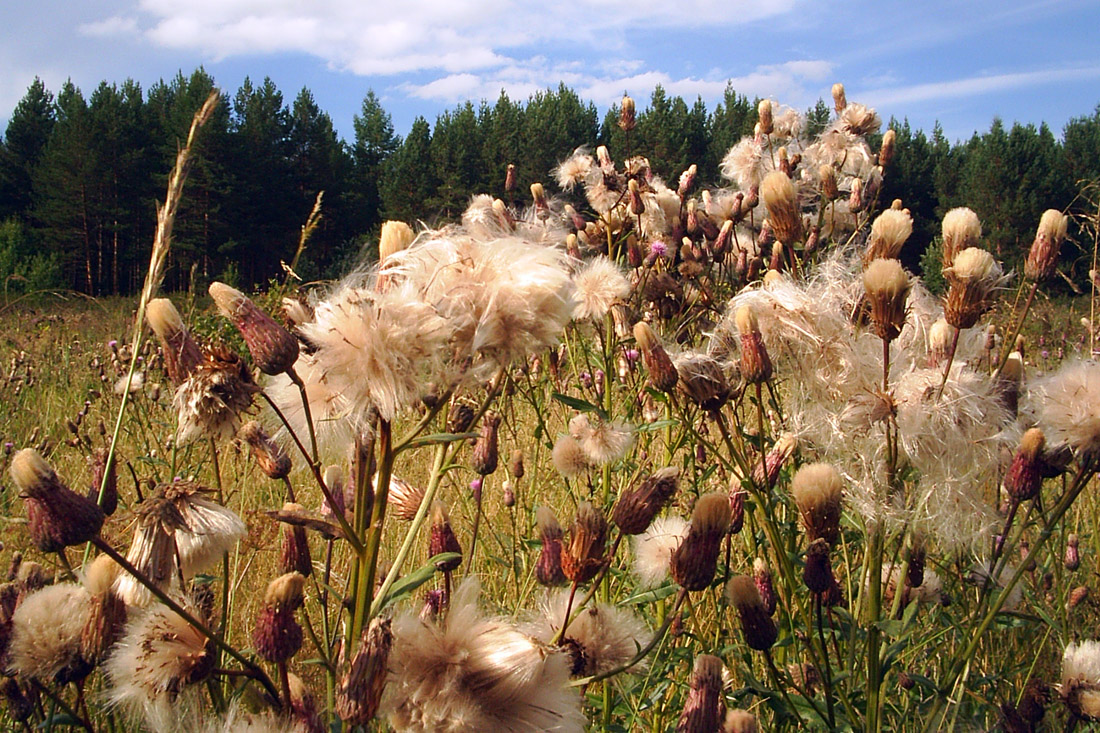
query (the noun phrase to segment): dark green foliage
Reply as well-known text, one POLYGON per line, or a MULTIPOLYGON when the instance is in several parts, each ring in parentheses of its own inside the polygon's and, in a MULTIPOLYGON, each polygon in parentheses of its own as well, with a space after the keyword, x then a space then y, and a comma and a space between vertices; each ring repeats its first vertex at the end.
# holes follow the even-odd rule
MULTIPOLYGON (((305 280, 330 276, 373 252, 381 222, 389 218, 435 225, 459 217, 473 194, 485 193, 518 206, 530 202, 530 184, 541 181, 552 195, 560 194, 551 173, 577 146, 607 145, 615 161, 642 154, 671 187, 690 164, 698 165, 697 186, 722 186, 718 163, 736 142, 753 132, 759 104, 729 87, 711 112, 700 98, 691 104, 658 86, 644 103, 637 99, 636 127, 628 133, 619 128, 619 106, 613 104, 601 121, 596 108, 563 84, 515 101, 502 91, 495 101, 468 102, 440 114, 433 125, 419 116, 402 140, 377 94, 368 90, 354 121, 354 142, 343 143, 307 88, 289 106, 271 78, 257 85, 247 78, 235 95, 224 97, 197 140, 191 171, 175 224, 173 249, 166 276, 167 289, 202 288, 213 278, 234 277, 245 287, 284 276, 281 264, 294 258, 303 225, 320 191, 325 191, 321 219, 296 269, 305 280), (508 164, 516 166, 516 187, 504 189, 508 164)), ((164 198, 167 178, 194 114, 216 83, 201 67, 143 90, 135 82, 101 83, 88 98, 70 81, 54 96, 37 78, 14 110, 0 146, 0 217, 16 217, 26 224, 20 241, 32 241, 64 285, 94 294, 131 293, 141 286, 154 233, 156 202, 164 198)), ((887 169, 879 202, 883 207, 898 198, 914 217, 914 233, 902 256, 908 267, 934 266, 932 255, 923 256, 939 235, 941 217, 953 206, 970 205, 982 219, 986 246, 1011 269, 1019 269, 1043 209, 1068 207, 1083 181, 1100 179, 1100 108, 1072 120, 1060 142, 1046 126, 993 123, 989 131, 953 145, 936 125, 928 136, 904 122, 890 121, 897 135, 896 157, 887 169)), ((804 133, 812 137, 833 118, 830 104, 820 99, 806 113, 804 133)), ((1072 269, 1073 247, 1063 248, 1063 271, 1072 269)), ((576 191, 568 196, 582 210, 585 203, 576 191)))

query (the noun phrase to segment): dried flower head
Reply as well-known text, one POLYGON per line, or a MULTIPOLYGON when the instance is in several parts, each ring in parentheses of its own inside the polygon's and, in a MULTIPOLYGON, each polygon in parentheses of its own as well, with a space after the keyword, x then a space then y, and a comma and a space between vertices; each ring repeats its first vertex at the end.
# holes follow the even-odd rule
POLYGON ((864 266, 868 266, 874 259, 896 259, 899 255, 904 244, 912 233, 913 225, 912 219, 908 212, 891 209, 886 209, 873 221, 866 249, 864 253, 864 266))
POLYGON ((657 517, 642 534, 634 536, 632 541, 634 557, 633 571, 642 587, 649 588, 657 586, 669 576, 672 556, 689 532, 689 522, 677 516, 657 517))
POLYGON ((562 545, 563 531, 554 513, 549 507, 541 506, 536 510, 536 520, 540 535, 542 547, 536 566, 536 577, 543 586, 556 586, 564 584, 567 580, 562 569, 562 545))
POLYGON ((958 207, 946 212, 942 224, 942 258, 944 267, 950 267, 954 262, 955 255, 962 250, 979 245, 982 233, 981 224, 976 213, 967 207, 958 207))
POLYGON ((548 649, 507 622, 486 617, 478 606, 479 585, 473 580, 467 580, 458 588, 447 616, 423 621, 411 610, 398 615, 393 622, 393 643, 389 659, 390 674, 383 697, 382 708, 394 728, 404 731, 459 733, 465 731, 502 731, 508 733, 541 730, 580 733, 586 728, 578 694, 567 687, 571 663, 564 651, 548 649))
POLYGON ((585 263, 573 276, 576 298, 576 304, 573 311, 573 318, 577 320, 602 320, 614 304, 627 298, 630 293, 630 283, 617 265, 609 260, 606 256, 601 255, 585 263))
POLYGON ((281 374, 292 368, 299 355, 299 344, 297 339, 286 329, 241 292, 223 283, 215 282, 209 286, 209 292, 223 315, 231 320, 240 332, 257 367, 264 373, 270 375, 281 374))
POLYGON ((150 300, 146 308, 146 319, 157 336, 163 350, 165 367, 169 377, 174 384, 178 384, 185 380, 188 376, 202 360, 201 351, 183 323, 180 315, 170 300, 164 298, 150 300))
POLYGON ((795 474, 791 482, 791 493, 799 510, 801 519, 809 540, 824 539, 830 546, 835 544, 838 535, 843 489, 843 482, 835 467, 827 463, 815 463, 802 466, 795 474))
POLYGON ((743 575, 731 578, 726 589, 727 598, 737 611, 746 643, 751 648, 758 651, 766 651, 775 643, 778 634, 776 626, 767 612, 755 583, 751 577, 743 575))
POLYGON ((451 527, 448 515, 444 506, 441 501, 437 500, 432 502, 431 513, 431 521, 429 539, 429 557, 445 553, 458 553, 460 557, 436 563, 436 568, 447 573, 454 570, 462 563, 462 549, 451 527))
POLYGON ((788 246, 802 238, 802 223, 797 194, 790 177, 781 171, 773 171, 764 178, 760 187, 760 195, 766 206, 777 240, 788 246))
POLYGON ((639 535, 646 531, 658 513, 670 503, 677 490, 679 469, 671 466, 659 470, 646 478, 636 487, 623 492, 616 503, 612 513, 612 519, 623 533, 629 535, 639 535))
POLYGON ((423 501, 425 494, 424 489, 396 476, 391 476, 388 498, 388 505, 396 518, 402 521, 410 521, 414 519, 423 501))
POLYGON ((589 465, 600 466, 617 462, 626 456, 634 444, 634 434, 633 427, 621 420, 604 421, 591 416, 587 413, 579 413, 570 420, 569 433, 579 444, 589 465))
POLYGON ((215 438, 230 437, 236 433, 241 423, 240 415, 252 405, 253 395, 259 391, 246 364, 235 354, 220 345, 204 348, 202 360, 178 389, 175 396, 175 406, 178 413, 177 443, 183 445, 205 437, 215 438))
MULTIPOLYGON (((631 610, 604 603, 596 603, 581 610, 574 607, 572 611, 580 611, 569 625, 561 644, 571 659, 571 675, 586 676, 602 673, 619 667, 632 660, 651 635, 644 622, 631 610)), ((564 624, 570 593, 563 589, 547 596, 539 605, 537 612, 520 628, 536 639, 548 644, 552 641, 564 624)), ((638 663, 640 668, 645 668, 645 660, 638 663)))
POLYGON ((873 259, 865 270, 863 277, 865 291, 871 307, 871 320, 879 337, 888 341, 896 339, 904 326, 906 314, 906 301, 910 288, 910 278, 897 259, 873 259))
POLYGON ((27 448, 19 451, 11 458, 10 471, 14 483, 24 497, 28 512, 30 534, 36 546, 44 552, 58 551, 68 546, 81 544, 90 540, 98 535, 105 518, 104 512, 96 502, 69 489, 36 450, 27 448))
POLYGON ((387 678, 387 667, 393 640, 391 621, 377 616, 363 631, 355 656, 341 663, 342 671, 336 691, 336 711, 342 721, 351 727, 368 725, 379 709, 387 678))
POLYGON ((555 469, 564 477, 568 479, 581 475, 590 468, 588 458, 579 441, 569 434, 559 436, 553 447, 551 458, 555 469))
POLYGON ((847 104, 845 89, 843 84, 838 82, 832 85, 831 92, 834 102, 834 108, 838 116, 846 108, 847 104))
POLYGON ((1041 282, 1051 277, 1056 269, 1062 243, 1066 236, 1068 227, 1068 217, 1057 210, 1047 209, 1042 215, 1035 238, 1030 249, 1025 265, 1025 277, 1034 282, 1041 282))
POLYGON ((1042 482, 1041 458, 1045 445, 1045 438, 1041 429, 1032 427, 1021 438, 1020 445, 1004 478, 1004 487, 1011 500, 1018 503, 1032 499, 1038 495, 1042 482))
MULTIPOLYGON (((283 573, 296 572, 307 577, 312 574, 312 559, 305 527, 300 525, 287 523, 282 526, 282 540, 278 568, 283 573)), ((282 512, 286 515, 305 515, 305 509, 299 504, 287 502, 283 505, 282 512)))
POLYGON ((874 109, 855 103, 845 105, 839 112, 841 124, 850 134, 861 136, 876 132, 881 128, 881 119, 874 109))
POLYGON ((415 239, 415 233, 406 222, 389 220, 383 223, 381 230, 379 242, 379 262, 384 265, 390 256, 409 247, 415 239))
POLYGON ((273 663, 284 662, 299 651, 303 638, 303 630, 294 617, 295 612, 302 605, 305 577, 296 572, 289 572, 269 582, 255 625, 252 638, 254 648, 259 656, 265 660, 273 663))
POLYGON ((740 368, 742 376, 747 384, 758 384, 768 381, 772 374, 772 364, 759 327, 759 323, 754 309, 748 305, 742 305, 734 313, 735 321, 737 330, 740 335, 740 368))
MULTIPOLYGON (((201 633, 168 607, 158 603, 145 610, 134 614, 127 624, 125 634, 104 664, 111 686, 107 694, 111 704, 121 707, 128 713, 145 718, 153 729, 163 730, 161 723, 175 719, 171 705, 185 688, 206 678, 212 670, 215 658, 213 644, 201 633)), ((186 601, 182 606, 191 613, 196 612, 186 601)))
POLYGON ((1071 643, 1064 649, 1060 689, 1062 698, 1070 711, 1076 718, 1088 720, 1100 720, 1100 642, 1088 640, 1079 644, 1071 643))
POLYGON ((499 415, 491 413, 485 416, 481 426, 480 433, 475 443, 472 453, 472 463, 475 472, 482 476, 488 476, 496 471, 499 460, 499 440, 498 433, 501 419, 499 415))
POLYGON ((720 658, 712 655, 705 654, 696 656, 689 685, 690 689, 676 729, 677 733, 708 733, 719 731, 724 717, 724 705, 721 699, 723 683, 723 664, 720 658))
POLYGON ((759 730, 756 718, 753 714, 747 711, 738 709, 728 709, 721 729, 722 733, 758 733, 759 730))
POLYGON ((91 611, 91 599, 87 591, 79 584, 59 584, 46 587, 29 594, 16 609, 11 620, 11 637, 7 653, 7 671, 28 680, 35 679, 46 684, 62 684, 83 679, 92 669, 93 660, 86 660, 81 653, 81 639, 91 611))
POLYGON ((944 305, 944 316, 948 323, 960 329, 971 328, 978 320, 992 305, 994 291, 1003 285, 1007 278, 1003 276, 1001 268, 991 254, 977 247, 971 247, 956 253, 952 266, 942 271, 950 287, 944 305))
POLYGON ((647 370, 649 374, 649 380, 654 388, 664 392, 669 392, 675 387, 679 377, 671 359, 661 343, 659 337, 647 323, 640 321, 633 326, 633 333, 647 370))
POLYGON ((709 412, 720 409, 728 400, 737 396, 737 385, 731 386, 726 370, 736 371, 736 366, 724 364, 710 354, 695 352, 682 352, 675 357, 673 364, 679 376, 678 385, 680 391, 688 400, 709 412))
POLYGON ((554 172, 554 176, 560 189, 564 191, 572 191, 576 185, 584 183, 593 169, 594 160, 588 153, 586 149, 582 147, 575 150, 571 156, 560 163, 554 172))
POLYGON ((582 502, 578 505, 576 517, 572 526, 568 545, 563 546, 562 559, 562 569, 567 579, 578 584, 591 580, 604 565, 607 535, 607 523, 603 513, 589 502, 582 502))
POLYGON ((1054 374, 1032 381, 1029 385, 1029 403, 1039 426, 1052 446, 1067 445, 1076 453, 1081 461, 1093 461, 1100 455, 1100 364, 1092 361, 1068 360, 1054 374))
POLYGON ((271 479, 278 480, 288 476, 291 468, 291 459, 284 449, 269 437, 261 425, 256 421, 249 421, 241 427, 238 436, 248 444, 252 456, 260 470, 271 479))
POLYGON ((683 588, 689 591, 698 591, 707 588, 713 579, 717 568, 717 561, 722 541, 728 532, 730 521, 730 508, 728 496, 724 493, 710 493, 699 498, 694 506, 688 534, 672 555, 670 569, 673 579, 683 588))

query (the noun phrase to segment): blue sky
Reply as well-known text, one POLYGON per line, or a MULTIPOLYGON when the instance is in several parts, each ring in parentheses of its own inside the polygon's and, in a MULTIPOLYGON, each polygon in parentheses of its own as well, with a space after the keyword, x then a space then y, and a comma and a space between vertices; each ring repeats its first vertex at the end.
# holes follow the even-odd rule
POLYGON ((190 0, 7 1, 0 9, 0 124, 4 124, 35 75, 54 91, 69 77, 88 95, 100 81, 133 78, 145 87, 203 64, 223 89, 233 94, 245 77, 271 77, 289 102, 306 85, 346 139, 352 138, 352 120, 368 88, 377 92, 400 134, 404 134, 417 114, 430 119, 465 99, 493 101, 504 88, 514 100, 563 81, 604 110, 627 91, 642 109, 657 82, 690 102, 700 95, 712 109, 729 80, 739 92, 805 109, 828 94, 833 81, 844 82, 850 100, 875 106, 884 118, 907 116, 913 126, 929 131, 938 119, 952 141, 987 129, 994 115, 1010 122, 1048 122, 1057 135, 1070 118, 1092 113, 1100 101, 1100 2, 1093 0, 906 2, 823 2, 819 0, 566 0, 527 2, 504 0, 190 0))

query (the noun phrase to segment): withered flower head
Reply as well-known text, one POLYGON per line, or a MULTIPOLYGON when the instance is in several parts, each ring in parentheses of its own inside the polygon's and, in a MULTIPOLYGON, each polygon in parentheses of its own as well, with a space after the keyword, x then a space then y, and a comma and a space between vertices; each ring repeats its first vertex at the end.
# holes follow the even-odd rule
POLYGON ((763 465, 757 461, 753 461, 752 478, 753 482, 758 486, 770 489, 778 479, 780 470, 790 458, 798 449, 798 441, 793 433, 786 432, 781 434, 765 457, 763 465))
POLYGON ((679 377, 674 365, 664 348, 658 336, 648 324, 640 321, 634 325, 633 332, 647 370, 649 374, 649 381, 655 389, 664 392, 669 392, 675 387, 679 377))
POLYGON ((295 571, 283 575, 270 582, 267 588, 253 632, 253 645, 258 655, 267 661, 275 663, 284 662, 300 650, 303 638, 303 630, 294 617, 295 611, 302 605, 305 577, 295 571))
POLYGON ((436 565, 439 570, 449 572, 457 568, 462 562, 462 549, 451 527, 448 515, 444 506, 441 501, 437 500, 432 503, 431 512, 431 524, 429 542, 429 556, 433 557, 445 553, 458 553, 460 557, 440 562, 436 565))
POLYGON ((1051 277, 1056 268, 1062 243, 1066 236, 1068 227, 1068 217, 1057 210, 1048 209, 1042 215, 1035 238, 1030 249, 1025 265, 1025 277, 1034 282, 1041 282, 1051 277))
POLYGON ((840 475, 832 465, 825 463, 815 463, 802 466, 795 474, 791 482, 791 493, 799 510, 801 519, 809 540, 823 539, 831 546, 835 544, 838 535, 843 486, 840 475))
POLYGON ((723 663, 720 658, 712 655, 704 654, 696 657, 690 681, 690 690, 676 728, 677 733, 713 733, 719 730, 724 717, 724 706, 721 699, 723 663))
POLYGON ((789 176, 781 171, 772 171, 764 179, 761 185, 760 194, 766 206, 777 240, 786 245, 791 245, 802 237, 802 222, 797 193, 789 176))
POLYGON ((578 505, 576 518, 572 527, 568 545, 563 547, 562 558, 562 570, 566 578, 575 583, 583 583, 592 579, 604 565, 607 534, 607 522, 601 511, 588 502, 582 502, 578 505))
POLYGON ((678 488, 678 468, 670 466, 659 470, 645 479, 636 487, 623 492, 616 503, 612 513, 612 520, 625 535, 637 535, 646 531, 658 513, 670 503, 678 488))
POLYGON ((774 124, 773 105, 771 99, 762 99, 758 105, 758 119, 759 131, 763 134, 767 135, 772 133, 774 124))
POLYGON ((833 84, 831 91, 834 102, 834 108, 837 114, 840 114, 846 108, 847 104, 845 89, 843 84, 838 82, 833 84))
POLYGON ((992 306, 994 291, 1006 282, 1000 266, 990 253, 976 247, 970 247, 956 254, 953 265, 943 271, 944 277, 950 285, 944 306, 944 318, 952 325, 960 329, 969 328, 976 324, 979 318, 992 306))
POLYGON ((105 515, 110 516, 117 510, 118 502, 117 479, 117 455, 108 464, 108 453, 106 449, 101 448, 94 451, 89 460, 92 468, 92 481, 87 495, 89 499, 97 502, 103 510, 105 515), (102 500, 99 498, 102 486, 102 500))
POLYGON ((773 369, 772 364, 762 337, 756 315, 751 306, 746 304, 739 307, 735 312, 735 321, 740 337, 741 346, 740 355, 740 367, 742 376, 747 384, 759 384, 767 381, 771 378, 773 369))
POLYGON ((759 728, 755 716, 751 713, 747 711, 738 709, 727 709, 721 732, 724 733, 758 733, 759 728))
POLYGON ((731 579, 726 590, 727 597, 738 613, 746 644, 754 650, 763 651, 770 649, 777 639, 778 633, 775 625, 765 608, 753 579, 748 576, 741 575, 731 579))
POLYGON ((239 290, 219 282, 213 282, 209 287, 209 292, 223 315, 231 320, 241 334, 257 367, 264 373, 270 375, 282 374, 292 368, 299 355, 299 340, 239 290))
MULTIPOLYGON (((282 531, 282 541, 278 568, 284 573, 296 572, 307 577, 312 573, 312 559, 305 527, 300 525, 288 524, 283 524, 282 531)), ((300 514, 305 512, 304 508, 299 504, 287 502, 283 505, 282 512, 287 513, 300 514)))
POLYGON ((1100 642, 1089 640, 1079 644, 1071 643, 1065 648, 1063 658, 1060 690, 1062 698, 1073 716, 1078 719, 1091 720, 1100 720, 1100 642))
POLYGON ((621 101, 619 113, 618 126, 624 131, 628 132, 634 129, 636 125, 636 108, 634 100, 630 96, 624 95, 621 101))
POLYGON ((673 363, 679 377, 678 385, 680 392, 692 402, 708 412, 717 410, 730 399, 737 396, 737 385, 731 386, 723 364, 709 354, 694 352, 683 352, 676 357, 673 363))
POLYGON ((728 531, 730 520, 730 508, 728 496, 723 493, 711 493, 700 497, 695 504, 688 533, 684 540, 672 555, 670 569, 673 579, 683 588, 689 591, 699 591, 708 587, 715 576, 721 543, 728 531))
POLYGON ((194 369, 202 359, 201 351, 183 323, 180 315, 170 300, 162 298, 150 300, 146 308, 146 319, 160 342, 164 356, 165 368, 173 384, 180 384, 194 369))
POLYGON ((410 521, 414 519, 423 501, 425 494, 424 489, 396 476, 391 476, 388 498, 388 505, 397 519, 404 521, 410 521))
POLYGON ((25 498, 29 519, 29 531, 36 546, 44 552, 54 552, 69 546, 85 543, 98 535, 105 518, 104 512, 95 501, 74 492, 62 483, 59 477, 35 449, 22 449, 11 458, 10 473, 16 486, 25 498))
POLYGON ((355 656, 349 661, 343 659, 341 665, 343 669, 336 691, 336 710, 341 720, 351 728, 358 726, 366 727, 377 713, 385 687, 387 676, 387 665, 393 640, 390 620, 376 616, 363 631, 355 656))
POLYGON ((178 389, 175 396, 175 404, 179 417, 177 440, 181 446, 203 437, 219 438, 234 436, 240 424, 240 415, 251 406, 254 394, 259 391, 246 364, 235 354, 223 347, 215 346, 204 349, 203 359, 178 389))
POLYGON ((541 506, 536 511, 536 519, 541 538, 542 546, 539 558, 536 564, 536 577, 541 585, 548 586, 556 586, 564 584, 567 580, 562 569, 562 545, 563 531, 554 513, 549 507, 541 506))
POLYGON ((976 212, 966 207, 958 207, 948 211, 943 220, 942 225, 943 250, 942 257, 944 267, 950 267, 954 262, 955 255, 962 250, 979 245, 982 233, 981 224, 976 212))
POLYGON ((839 190, 836 170, 833 165, 827 163, 820 166, 818 174, 820 179, 821 191, 824 198, 828 201, 832 201, 838 198, 840 194, 839 190))
POLYGON ((897 135, 895 129, 888 129, 883 136, 878 157, 878 164, 884 168, 890 165, 896 153, 896 143, 897 135))
POLYGON ((253 420, 246 423, 242 426, 238 434, 249 446, 252 456, 260 470, 271 479, 279 480, 288 476, 291 469, 291 460, 286 451, 268 436, 266 432, 258 422, 253 420))
POLYGON ((107 555, 99 555, 87 568, 83 583, 89 597, 89 612, 81 637, 81 656, 90 663, 97 664, 105 658, 110 649, 122 634, 127 618, 127 610, 124 602, 114 591, 114 584, 121 570, 120 566, 107 555))
POLYGON ((771 570, 763 558, 757 557, 753 560, 752 571, 752 580, 755 585, 766 612, 770 616, 774 615, 778 603, 778 599, 771 570))
POLYGON ((803 570, 803 580, 809 590, 816 594, 823 594, 830 590, 836 583, 832 570, 829 555, 829 546, 824 539, 819 538, 811 542, 806 552, 805 563, 803 570))
POLYGON ((482 476, 490 475, 496 471, 499 459, 498 440, 498 431, 501 420, 500 415, 490 414, 485 416, 481 427, 480 434, 475 444, 472 454, 473 467, 476 473, 482 476))
POLYGON ((888 341, 896 339, 905 324, 906 310, 905 306, 910 286, 910 279, 897 259, 873 259, 865 270, 863 278, 866 295, 871 307, 871 320, 879 337, 888 341))
POLYGON ((7 653, 7 672, 29 680, 34 679, 47 684, 62 684, 83 679, 92 669, 92 664, 81 655, 81 638, 90 613, 90 596, 81 585, 66 583, 46 587, 29 594, 14 612, 11 621, 11 638, 7 653))

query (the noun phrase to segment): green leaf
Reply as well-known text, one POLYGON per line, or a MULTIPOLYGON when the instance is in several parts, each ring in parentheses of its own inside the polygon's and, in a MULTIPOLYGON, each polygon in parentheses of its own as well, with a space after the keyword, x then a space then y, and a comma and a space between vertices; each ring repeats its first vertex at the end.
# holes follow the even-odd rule
POLYGON ((563 394, 555 391, 552 395, 553 399, 566 405, 580 412, 595 412, 602 418, 606 420, 608 415, 598 406, 579 398, 563 394))
POLYGON ((670 419, 663 419, 648 423, 644 423, 635 428, 635 432, 657 432, 667 427, 676 425, 678 421, 670 419))
POLYGON ((456 559, 461 559, 461 553, 441 553, 431 558, 426 564, 395 581, 387 595, 379 605, 380 609, 401 600, 432 578, 437 571, 437 564, 456 559))
POLYGON ((618 605, 623 606, 647 604, 672 596, 678 591, 679 587, 674 584, 668 584, 659 588, 633 595, 619 602, 618 605))
POLYGON ((406 450, 428 445, 442 444, 479 437, 477 433, 465 432, 467 433, 436 433, 417 437, 409 442, 403 449, 406 450))

